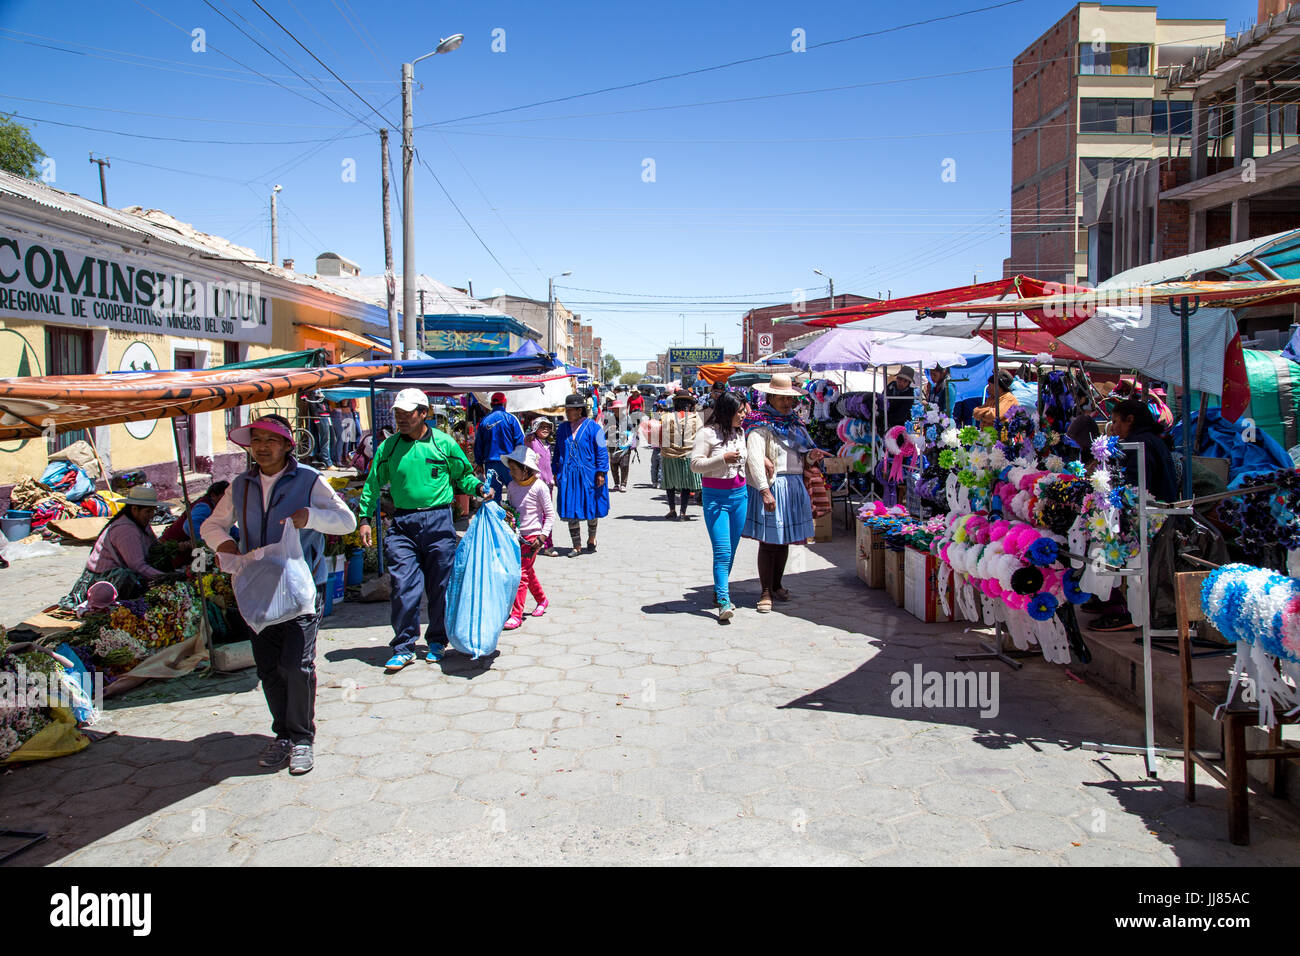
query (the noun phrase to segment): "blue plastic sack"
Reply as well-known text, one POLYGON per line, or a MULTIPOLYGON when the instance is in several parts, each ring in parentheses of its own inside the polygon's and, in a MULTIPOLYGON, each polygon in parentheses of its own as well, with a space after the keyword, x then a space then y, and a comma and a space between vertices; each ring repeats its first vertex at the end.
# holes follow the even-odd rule
POLYGON ((521 550, 517 535, 508 523, 504 509, 490 500, 479 508, 458 545, 446 599, 445 625, 450 646, 476 659, 490 655, 495 651, 499 635, 512 607, 521 578, 521 550))

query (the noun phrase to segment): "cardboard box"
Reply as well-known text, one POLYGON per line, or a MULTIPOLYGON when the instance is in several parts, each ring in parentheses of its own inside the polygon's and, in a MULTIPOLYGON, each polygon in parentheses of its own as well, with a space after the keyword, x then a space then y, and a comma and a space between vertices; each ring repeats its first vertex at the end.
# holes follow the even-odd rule
POLYGON ((949 613, 943 613, 938 591, 938 575, 939 559, 927 552, 910 547, 904 550, 904 608, 919 620, 926 622, 944 622, 953 620, 954 598, 951 577, 948 583, 948 601, 949 613))
POLYGON ((903 552, 885 549, 883 553, 884 572, 883 570, 884 585, 886 592, 898 607, 904 606, 904 557, 903 552))
POLYGON ((884 565, 886 548, 883 535, 874 532, 859 520, 856 524, 856 556, 858 576, 868 587, 877 589, 884 588, 884 565))
POLYGON ((832 514, 829 512, 814 519, 814 530, 815 528, 814 541, 817 543, 829 543, 832 539, 832 514))
POLYGON ((846 457, 826 457, 820 462, 820 466, 825 474, 846 474, 850 469, 853 460, 846 457))

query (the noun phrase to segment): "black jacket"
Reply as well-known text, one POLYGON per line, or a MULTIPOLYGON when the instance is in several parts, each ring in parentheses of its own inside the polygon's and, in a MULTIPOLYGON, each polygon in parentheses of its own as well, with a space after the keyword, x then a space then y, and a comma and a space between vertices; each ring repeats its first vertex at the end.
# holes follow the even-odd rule
MULTIPOLYGON (((1176 471, 1172 453, 1159 432, 1153 429, 1134 430, 1125 441, 1142 443, 1145 462, 1147 489, 1157 499, 1164 502, 1179 500, 1181 496, 1176 481, 1176 471)), ((1136 453, 1130 452, 1125 455, 1125 481, 1136 486, 1138 479, 1136 453)))

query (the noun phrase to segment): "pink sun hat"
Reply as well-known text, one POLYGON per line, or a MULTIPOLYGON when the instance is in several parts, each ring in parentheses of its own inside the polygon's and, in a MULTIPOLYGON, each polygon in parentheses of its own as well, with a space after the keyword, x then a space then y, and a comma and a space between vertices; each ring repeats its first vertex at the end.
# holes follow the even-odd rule
POLYGON ((232 442, 242 447, 248 448, 251 443, 251 431, 255 429, 264 430, 283 438, 293 444, 295 440, 290 430, 280 423, 272 419, 262 418, 247 425, 239 426, 230 430, 227 437, 232 442))

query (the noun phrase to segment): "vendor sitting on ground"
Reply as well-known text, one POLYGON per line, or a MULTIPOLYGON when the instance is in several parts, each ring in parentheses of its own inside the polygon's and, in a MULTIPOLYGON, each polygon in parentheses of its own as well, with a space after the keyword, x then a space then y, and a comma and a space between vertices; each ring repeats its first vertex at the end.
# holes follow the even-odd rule
POLYGON ((69 593, 59 601, 59 606, 70 610, 85 601, 89 587, 99 581, 107 581, 116 587, 119 599, 131 599, 140 596, 157 579, 166 577, 167 573, 149 565, 146 560, 150 547, 158 541, 149 524, 158 507, 157 493, 152 487, 139 486, 130 490, 119 511, 108 523, 95 542, 85 568, 69 593))
POLYGON ((1019 402, 1011 391, 1013 380, 1012 374, 1005 369, 1000 371, 994 376, 990 376, 988 387, 987 404, 975 408, 972 414, 975 422, 981 425, 994 425, 997 419, 1005 419, 1011 409, 1017 406, 1019 402))
POLYGON ((216 481, 193 504, 187 513, 173 521, 162 534, 159 540, 163 542, 173 541, 180 542, 189 541, 198 542, 200 538, 199 530, 210 515, 229 485, 229 481, 216 481))

